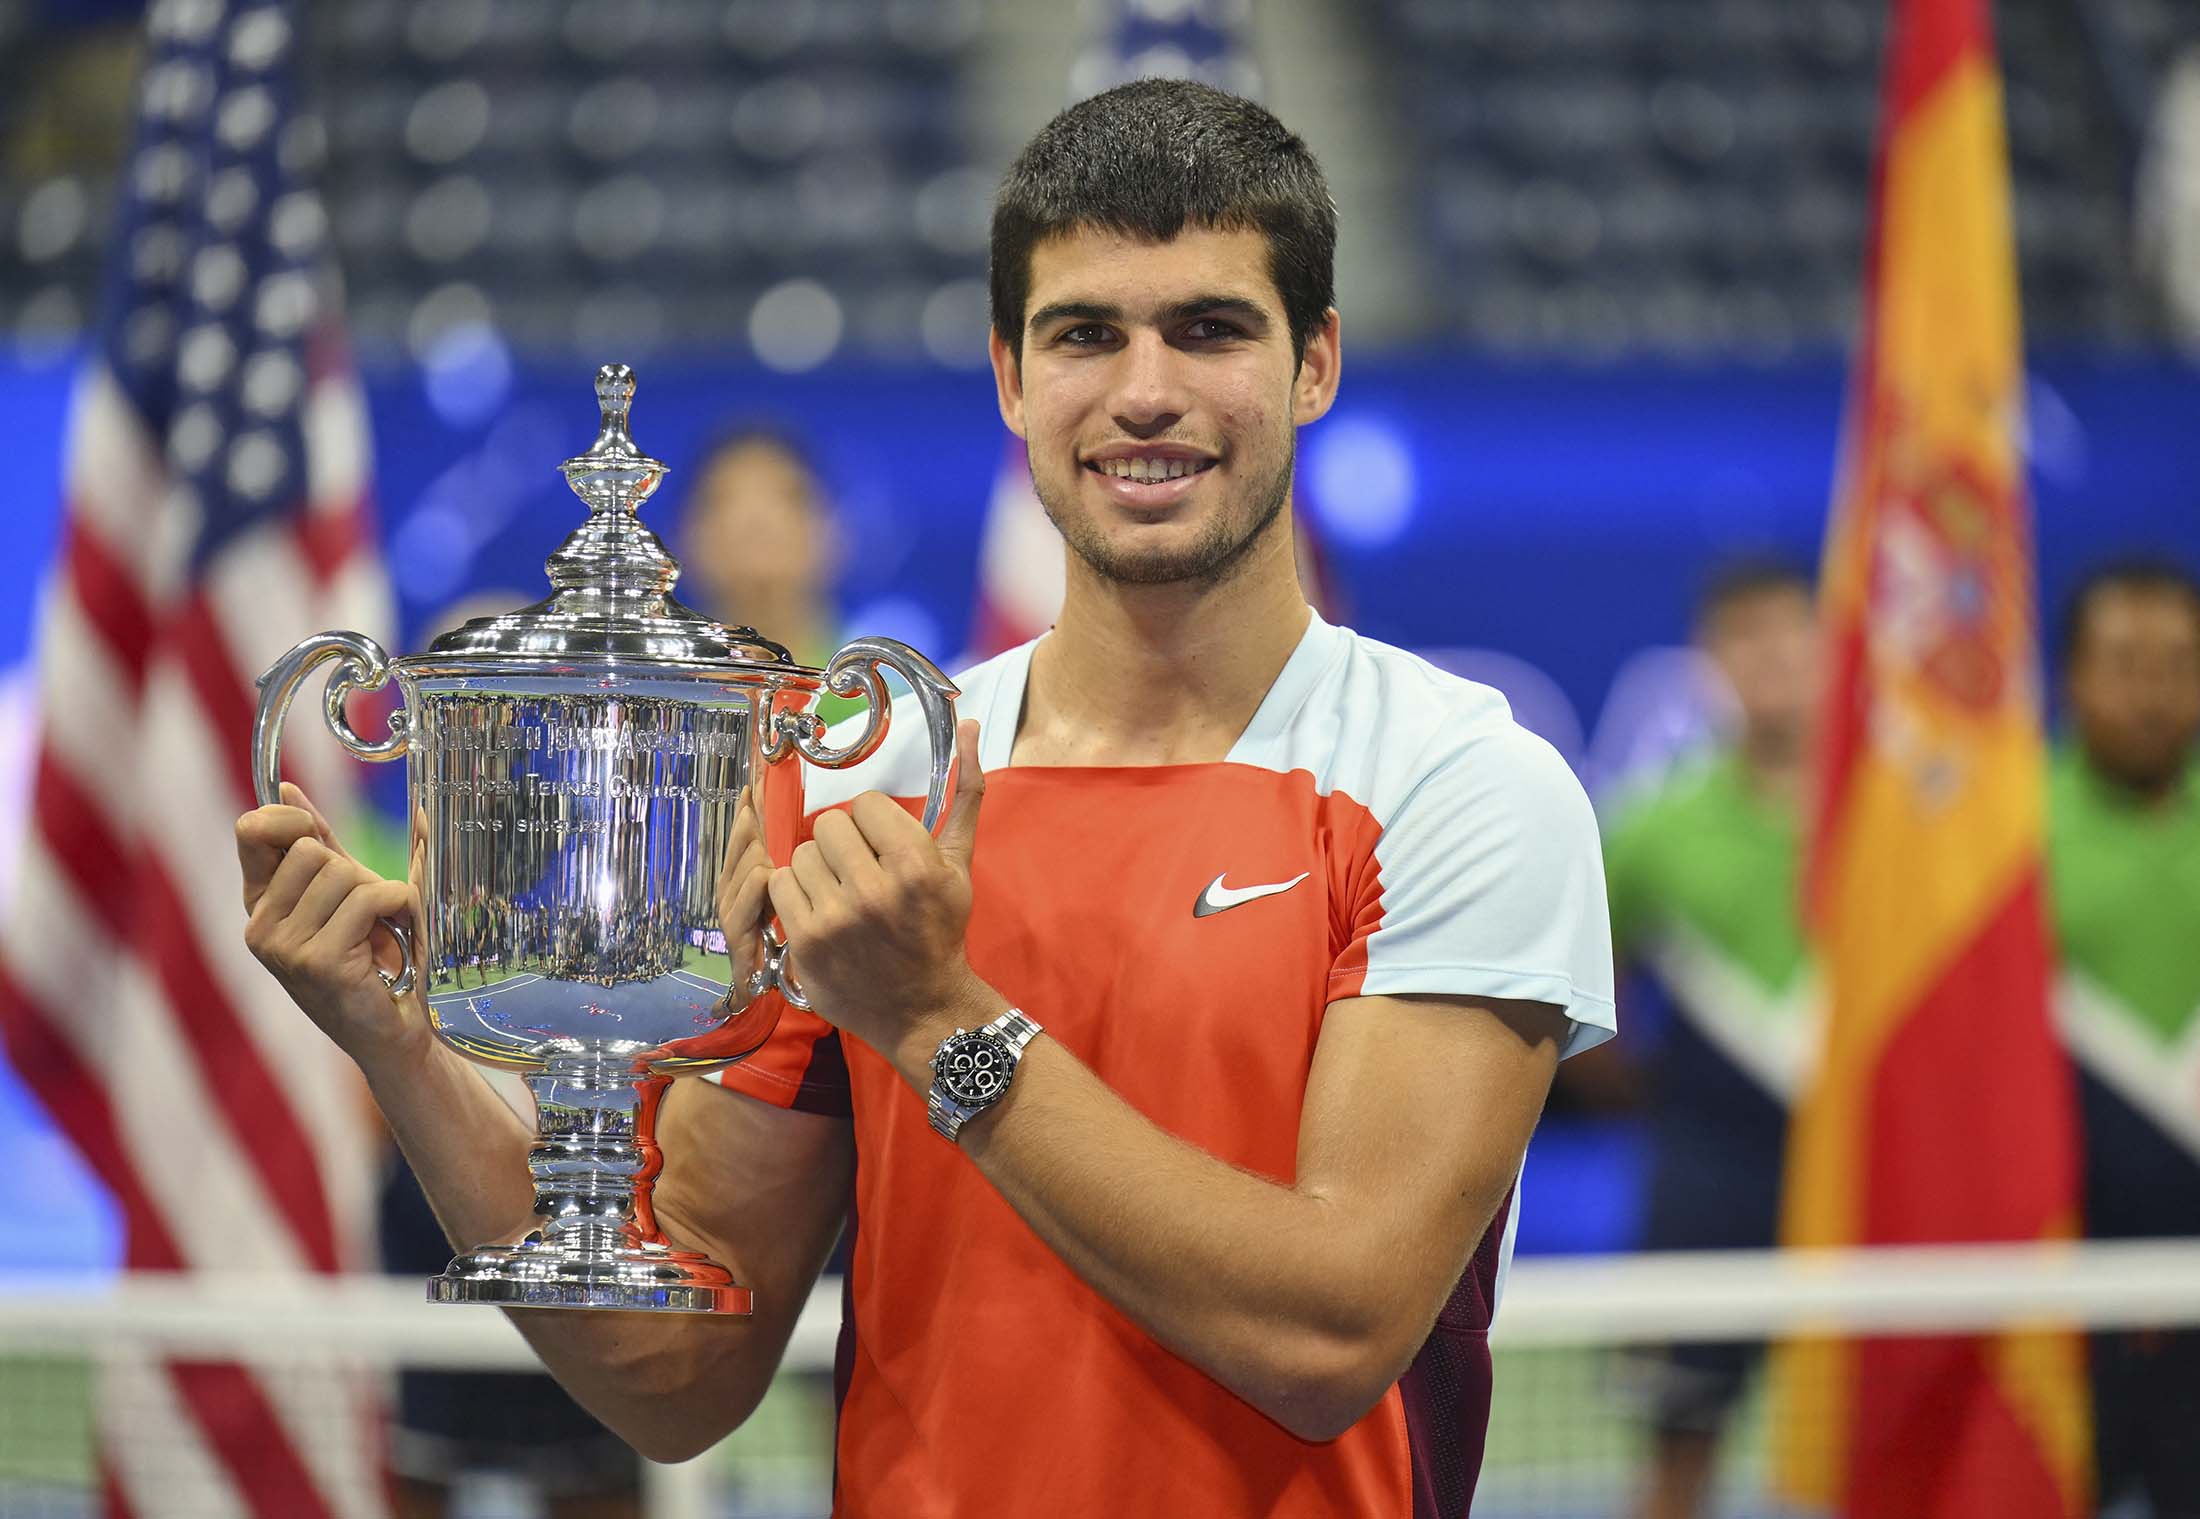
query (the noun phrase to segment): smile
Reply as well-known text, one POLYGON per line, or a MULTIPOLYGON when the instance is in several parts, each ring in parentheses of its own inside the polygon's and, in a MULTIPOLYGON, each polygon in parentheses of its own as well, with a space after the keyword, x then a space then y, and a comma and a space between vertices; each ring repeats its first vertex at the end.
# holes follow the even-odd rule
POLYGON ((1088 462, 1085 467, 1090 471, 1112 478, 1144 483, 1159 483, 1201 473, 1212 467, 1214 461, 1177 458, 1114 458, 1088 462))

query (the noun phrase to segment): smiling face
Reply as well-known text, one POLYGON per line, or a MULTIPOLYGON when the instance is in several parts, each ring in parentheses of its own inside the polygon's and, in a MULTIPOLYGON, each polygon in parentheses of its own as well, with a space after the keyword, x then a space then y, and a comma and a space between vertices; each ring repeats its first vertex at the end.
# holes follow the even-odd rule
POLYGON ((1035 246, 1020 358, 995 334, 992 349, 1003 418, 1026 441, 1036 493, 1076 556, 1103 580, 1122 584, 1215 583, 1226 577, 1278 523, 1289 498, 1297 427, 1323 415, 1334 396, 1338 369, 1338 324, 1334 310, 1308 338, 1302 361, 1295 361, 1286 316, 1269 269, 1268 244, 1258 231, 1190 228, 1159 243, 1081 227, 1035 246))

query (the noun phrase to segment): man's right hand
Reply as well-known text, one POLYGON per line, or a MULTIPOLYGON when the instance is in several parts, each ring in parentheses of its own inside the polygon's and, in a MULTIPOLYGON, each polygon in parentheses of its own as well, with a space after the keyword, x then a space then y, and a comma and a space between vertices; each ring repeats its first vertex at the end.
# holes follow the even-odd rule
POLYGON ((416 992, 394 999, 379 972, 397 973, 402 959, 391 936, 376 926, 382 916, 420 920, 418 893, 412 884, 382 879, 348 854, 324 818, 299 787, 283 783, 283 804, 264 806, 240 816, 236 828, 246 912, 245 943, 313 1022, 356 1062, 424 1052, 433 1039, 416 992))

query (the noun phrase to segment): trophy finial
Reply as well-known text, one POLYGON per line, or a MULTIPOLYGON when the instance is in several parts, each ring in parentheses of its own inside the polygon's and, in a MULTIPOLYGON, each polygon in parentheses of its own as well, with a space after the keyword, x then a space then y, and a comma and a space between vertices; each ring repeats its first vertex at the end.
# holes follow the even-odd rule
POLYGON ((600 433, 588 451, 561 466, 572 487, 594 510, 636 510, 657 486, 665 467, 647 456, 638 448, 629 431, 629 412, 636 385, 634 370, 626 364, 605 364, 597 369, 594 386, 601 413, 600 433))
POLYGON ((657 613, 680 568, 660 540, 637 521, 637 512, 662 481, 666 465, 640 451, 628 431, 628 414, 636 382, 631 366, 616 363, 599 366, 593 383, 601 411, 600 434, 586 453, 565 461, 560 468, 572 490, 589 506, 591 516, 548 561, 549 577, 559 593, 596 597, 614 591, 639 595, 657 613))
POLYGON ((644 459, 629 431, 629 417, 636 381, 633 369, 626 364, 604 364, 596 373, 594 388, 600 409, 600 428, 598 437, 589 452, 566 464, 568 478, 574 477, 576 465, 600 468, 606 465, 628 465, 644 459))
POLYGON ((595 390, 601 410, 604 430, 609 433, 616 421, 618 431, 623 435, 626 430, 626 421, 635 389, 634 373, 630 365, 614 363, 601 366, 595 376, 595 390))

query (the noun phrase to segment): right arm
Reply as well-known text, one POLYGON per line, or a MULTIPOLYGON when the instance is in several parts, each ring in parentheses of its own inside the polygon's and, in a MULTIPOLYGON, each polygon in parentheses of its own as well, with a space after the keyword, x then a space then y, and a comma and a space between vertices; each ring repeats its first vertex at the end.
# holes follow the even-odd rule
MULTIPOLYGON (((575 1398, 646 1457, 680 1461, 709 1447, 753 1412, 776 1371, 793 1325, 841 1225, 853 1168, 852 1132, 844 1119, 789 1111, 693 1080, 671 1086, 658 1117, 665 1166, 653 1193, 658 1223, 671 1242, 716 1258, 756 1295, 751 1318, 527 1308, 511 1315, 545 1364, 575 1398)), ((284 791, 300 805, 268 806, 242 816, 237 827, 249 946, 309 1017, 357 1063, 455 1249, 515 1240, 535 1227, 527 1157, 533 1134, 471 1065, 433 1036, 417 993, 393 1000, 375 970, 394 967, 394 946, 378 943, 377 918, 415 912, 418 894, 406 883, 382 880, 350 857, 296 787, 284 791)), ((753 888, 759 905, 768 865, 753 888)))

